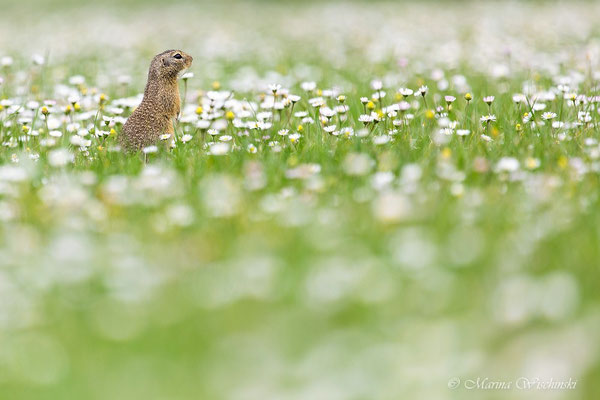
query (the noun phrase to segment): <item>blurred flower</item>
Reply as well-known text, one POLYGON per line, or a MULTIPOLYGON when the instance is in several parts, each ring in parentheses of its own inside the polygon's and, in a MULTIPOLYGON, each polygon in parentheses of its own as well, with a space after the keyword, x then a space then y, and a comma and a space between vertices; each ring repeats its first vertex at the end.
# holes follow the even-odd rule
POLYGON ((213 155, 218 156, 224 155, 228 153, 230 149, 230 145, 228 143, 222 142, 214 142, 216 143, 211 143, 209 146, 209 154, 213 155))
POLYGON ((518 170, 519 168, 519 162, 517 159, 510 157, 504 157, 500 159, 496 165, 496 171, 499 172, 513 172, 518 170))
POLYGON ((398 91, 403 97, 407 97, 412 95, 414 91, 408 88, 400 88, 398 91))
POLYGON ((485 115, 480 118, 480 121, 485 124, 496 121, 496 116, 494 115, 485 115))
POLYGON ((48 155, 48 161, 50 165, 57 167, 63 166, 74 161, 74 155, 66 149, 57 149, 49 152, 48 155))
POLYGON ((143 153, 146 154, 157 153, 158 151, 158 147, 153 145, 154 146, 148 146, 144 148, 143 149, 143 153))
POLYGON ((349 175, 358 176, 365 175, 372 167, 374 163, 372 159, 368 155, 361 153, 349 153, 346 157, 343 162, 344 171, 349 175))

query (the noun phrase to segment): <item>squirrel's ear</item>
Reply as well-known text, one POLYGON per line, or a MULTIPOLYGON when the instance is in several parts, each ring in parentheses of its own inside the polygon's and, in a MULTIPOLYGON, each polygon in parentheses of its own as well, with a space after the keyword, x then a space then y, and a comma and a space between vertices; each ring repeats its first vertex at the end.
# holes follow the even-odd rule
POLYGON ((162 62, 164 66, 168 66, 170 63, 168 57, 163 57, 162 60, 162 62))

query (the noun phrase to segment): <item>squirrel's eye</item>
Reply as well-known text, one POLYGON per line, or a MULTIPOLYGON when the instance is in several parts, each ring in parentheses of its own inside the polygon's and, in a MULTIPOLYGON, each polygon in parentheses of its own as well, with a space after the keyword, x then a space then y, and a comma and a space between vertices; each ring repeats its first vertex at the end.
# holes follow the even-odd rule
POLYGON ((174 55, 174 58, 179 59, 183 58, 182 57, 182 55, 178 53, 174 55))

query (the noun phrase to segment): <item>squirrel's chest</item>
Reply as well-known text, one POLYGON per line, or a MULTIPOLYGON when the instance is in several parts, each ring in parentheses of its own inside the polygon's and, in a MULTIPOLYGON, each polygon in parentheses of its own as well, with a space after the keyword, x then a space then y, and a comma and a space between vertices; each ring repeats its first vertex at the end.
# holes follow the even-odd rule
POLYGON ((157 99, 160 104, 160 107, 166 116, 173 117, 178 116, 180 109, 180 101, 179 92, 177 86, 173 88, 168 88, 168 90, 162 90, 157 99))

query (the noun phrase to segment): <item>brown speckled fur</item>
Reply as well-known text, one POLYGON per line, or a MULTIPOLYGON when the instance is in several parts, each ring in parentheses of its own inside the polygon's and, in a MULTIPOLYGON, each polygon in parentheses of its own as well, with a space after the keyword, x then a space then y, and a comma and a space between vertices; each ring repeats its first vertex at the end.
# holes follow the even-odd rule
POLYGON ((180 98, 177 80, 178 74, 183 70, 190 67, 193 60, 191 56, 179 50, 167 50, 155 56, 151 63, 148 75, 148 79, 142 102, 135 110, 124 125, 119 139, 122 147, 128 151, 135 151, 156 143, 162 134, 167 133, 174 134, 173 120, 180 113, 180 98), (178 59, 173 56, 180 53, 182 58, 178 59))

